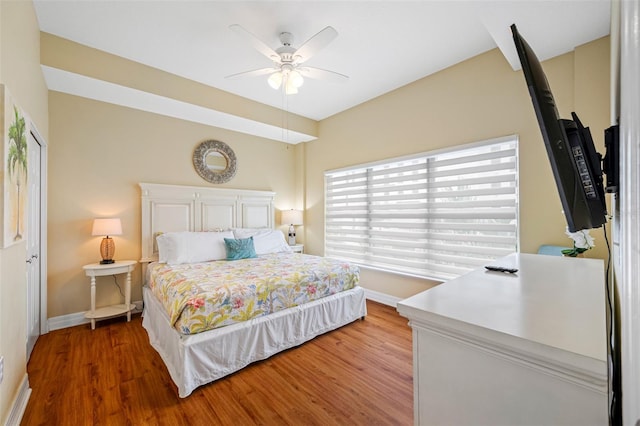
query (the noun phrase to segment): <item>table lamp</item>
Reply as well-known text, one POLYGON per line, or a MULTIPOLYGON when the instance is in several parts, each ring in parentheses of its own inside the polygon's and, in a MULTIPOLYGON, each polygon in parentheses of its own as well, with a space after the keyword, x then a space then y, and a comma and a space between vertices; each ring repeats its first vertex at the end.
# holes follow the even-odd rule
POLYGON ((100 246, 100 251, 102 258, 99 264, 109 264, 114 263, 113 257, 115 252, 115 244, 113 240, 110 236, 115 235, 122 235, 121 218, 100 218, 98 219, 94 219, 92 231, 92 236, 104 236, 100 246))
POLYGON ((282 211, 281 224, 289 224, 288 239, 288 245, 296 245, 296 235, 294 226, 301 225, 303 224, 303 212, 300 210, 296 210, 292 209, 282 211))

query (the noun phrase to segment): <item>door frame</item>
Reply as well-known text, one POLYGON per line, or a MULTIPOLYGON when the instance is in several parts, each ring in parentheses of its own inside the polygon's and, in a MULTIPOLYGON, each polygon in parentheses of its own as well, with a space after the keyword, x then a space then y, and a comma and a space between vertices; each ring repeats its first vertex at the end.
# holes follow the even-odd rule
POLYGON ((622 425, 640 425, 640 384, 637 379, 640 374, 640 290, 638 286, 640 243, 640 225, 637 218, 637 210, 640 206, 640 189, 636 184, 640 176, 638 168, 640 161, 640 123, 638 119, 640 115, 640 85, 637 77, 640 70, 640 49, 638 22, 640 18, 640 0, 620 1, 620 194, 619 219, 620 217, 619 255, 615 262, 617 286, 620 303, 620 343, 617 348, 621 353, 622 425))
POLYGON ((34 123, 30 120, 29 128, 35 140, 40 146, 40 227, 40 280, 40 334, 47 334, 49 331, 47 307, 47 221, 48 216, 47 209, 47 193, 48 146, 46 141, 41 135, 34 123))

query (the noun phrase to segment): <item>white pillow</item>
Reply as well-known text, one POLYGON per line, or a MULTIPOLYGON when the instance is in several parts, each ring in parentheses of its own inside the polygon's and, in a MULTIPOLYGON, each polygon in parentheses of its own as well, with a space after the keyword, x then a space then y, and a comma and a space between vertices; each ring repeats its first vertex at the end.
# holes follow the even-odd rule
POLYGON ((270 254, 268 253, 291 252, 292 248, 288 245, 282 232, 278 230, 266 228, 238 228, 233 230, 236 239, 253 237, 255 250, 257 255, 270 254))
POLYGON ((169 238, 166 233, 162 233, 156 236, 156 244, 158 252, 158 261, 161 263, 167 263, 168 258, 175 259, 177 256, 177 251, 178 247, 173 238, 169 236, 169 238))
POLYGON ((159 261, 172 265, 187 263, 195 263, 216 260, 221 260, 226 259, 226 251, 224 242, 224 238, 234 238, 233 232, 229 231, 224 232, 172 232, 163 234, 157 237, 157 241, 159 254, 159 261))

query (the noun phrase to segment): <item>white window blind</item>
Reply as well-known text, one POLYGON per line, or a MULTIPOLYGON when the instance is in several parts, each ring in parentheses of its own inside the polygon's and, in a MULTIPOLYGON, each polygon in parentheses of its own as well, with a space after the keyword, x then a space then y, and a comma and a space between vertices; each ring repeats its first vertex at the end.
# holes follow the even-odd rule
POLYGON ((451 279, 517 250, 518 193, 517 186, 517 136, 513 136, 478 143, 443 152, 430 153, 325 173, 325 255, 376 268, 441 280, 451 279))

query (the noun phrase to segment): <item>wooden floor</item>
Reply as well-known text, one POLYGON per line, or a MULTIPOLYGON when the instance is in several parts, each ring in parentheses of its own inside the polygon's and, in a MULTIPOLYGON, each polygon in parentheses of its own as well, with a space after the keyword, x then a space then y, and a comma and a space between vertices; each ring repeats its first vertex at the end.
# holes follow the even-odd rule
POLYGON ((253 364, 238 372, 197 389, 187 398, 181 399, 160 357, 150 345, 139 316, 128 323, 122 318, 98 322, 94 332, 86 325, 54 331, 39 338, 28 365, 29 380, 32 392, 22 423, 26 425, 346 425, 411 425, 413 421, 413 401, 411 332, 406 319, 398 315, 394 308, 368 301, 368 315, 364 321, 360 320, 314 339, 302 345, 253 364))

